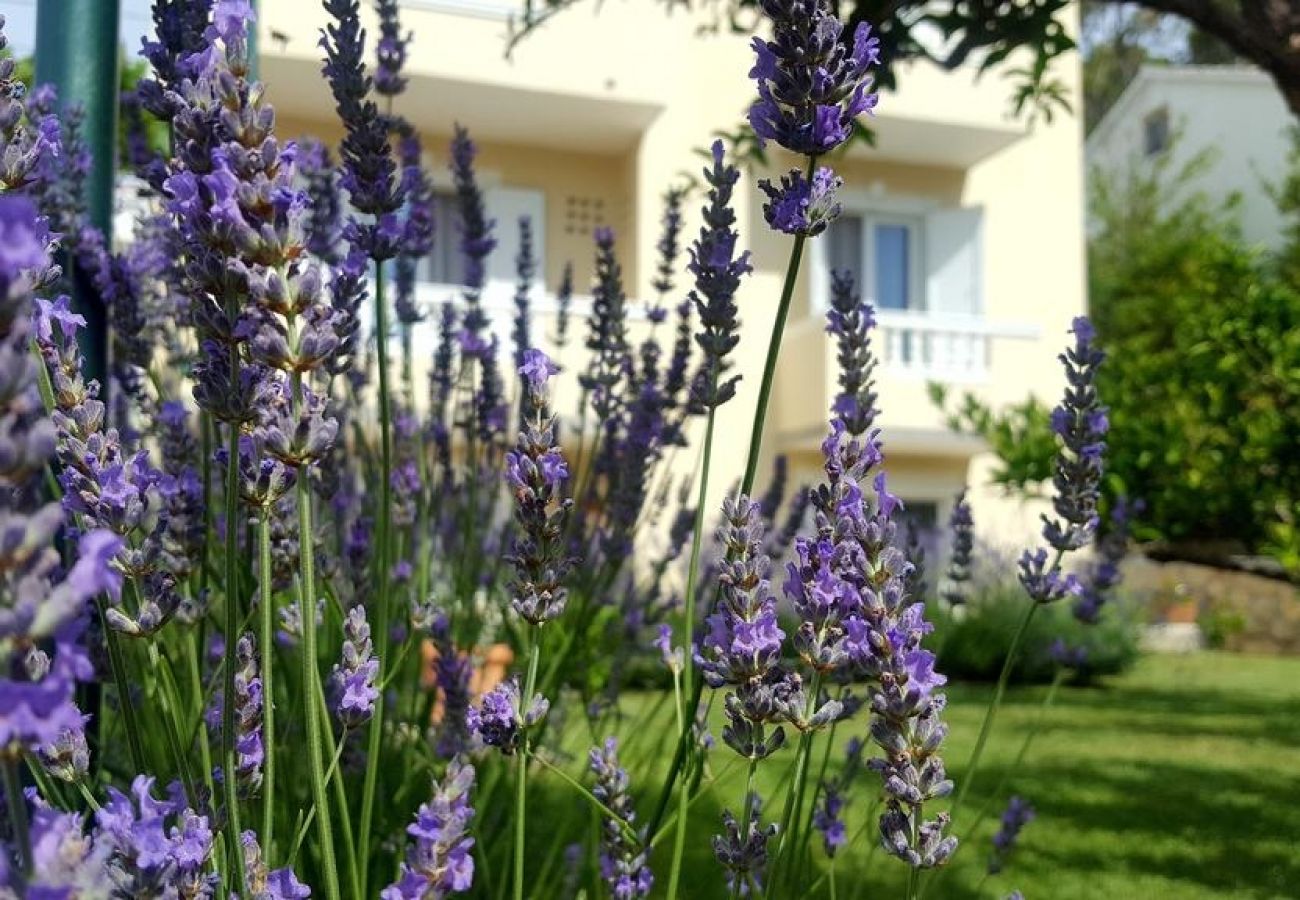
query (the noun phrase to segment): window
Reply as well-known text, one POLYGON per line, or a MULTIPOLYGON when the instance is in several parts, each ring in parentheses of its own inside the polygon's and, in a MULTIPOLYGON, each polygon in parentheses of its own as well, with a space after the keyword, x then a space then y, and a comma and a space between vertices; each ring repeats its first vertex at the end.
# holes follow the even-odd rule
POLYGON ((922 533, 934 532, 938 527, 938 502, 931 500, 911 500, 901 497, 903 506, 900 517, 904 523, 913 525, 922 533))
POLYGON ((925 208, 923 201, 894 200, 884 209, 848 208, 813 246, 813 313, 819 316, 829 304, 832 271, 851 271, 862 297, 883 312, 962 317, 978 316, 983 308, 983 215, 981 207, 925 208))
POLYGON ((1170 136, 1169 113, 1167 107, 1162 107, 1148 114, 1143 121, 1144 145, 1145 155, 1149 157, 1157 155, 1168 149, 1170 142, 1170 136))
POLYGON ((830 227, 827 233, 827 263, 831 271, 847 270, 853 273, 865 297, 879 309, 898 310, 924 309, 924 295, 921 289, 921 248, 922 220, 914 217, 869 213, 841 215, 830 227))
MULTIPOLYGON (((532 223, 533 256, 537 262, 536 283, 544 284, 545 266, 545 214, 544 195, 541 191, 496 186, 484 190, 485 214, 493 223, 496 244, 486 263, 486 276, 489 282, 505 282, 513 284, 515 277, 515 259, 519 251, 519 218, 526 215, 532 223)), ((432 252, 421 261, 417 276, 420 281, 433 284, 464 285, 465 265, 460 248, 459 218, 455 196, 449 193, 437 193, 434 204, 435 238, 432 252)))
POLYGON ((421 261, 417 277, 421 281, 437 284, 464 285, 465 270, 464 262, 457 237, 459 232, 455 199, 451 194, 438 193, 435 197, 434 207, 435 237, 432 252, 421 261))

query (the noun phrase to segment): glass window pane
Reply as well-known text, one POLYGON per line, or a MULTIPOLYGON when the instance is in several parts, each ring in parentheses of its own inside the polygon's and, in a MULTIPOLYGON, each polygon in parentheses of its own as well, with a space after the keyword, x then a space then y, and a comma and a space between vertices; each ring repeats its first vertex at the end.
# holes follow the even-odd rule
POLYGON ((906 225, 880 223, 874 228, 875 300, 878 307, 884 309, 907 309, 910 292, 910 232, 906 225))
POLYGON ((432 252, 426 257, 425 280, 432 283, 460 285, 464 283, 464 262, 459 250, 459 229, 454 198, 448 195, 439 195, 434 204, 435 234, 432 252))
POLYGON ((851 215, 841 215, 830 226, 822 239, 827 241, 827 261, 831 271, 847 271, 852 274, 856 282, 860 283, 863 271, 862 248, 862 234, 863 222, 861 216, 851 215))

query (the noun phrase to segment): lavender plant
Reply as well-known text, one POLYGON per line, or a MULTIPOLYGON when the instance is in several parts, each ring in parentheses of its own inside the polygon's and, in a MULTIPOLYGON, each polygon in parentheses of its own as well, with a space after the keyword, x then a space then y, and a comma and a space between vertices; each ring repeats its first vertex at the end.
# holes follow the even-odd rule
MULTIPOLYGON (((359 0, 324 0, 323 69, 344 132, 339 146, 283 140, 249 58, 253 10, 248 0, 154 0, 149 76, 131 99, 131 152, 148 206, 131 245, 117 251, 84 217, 86 159, 74 114, 59 122, 48 91, 22 95, 10 60, 0 59, 0 759, 7 816, 0 831, 0 896, 248 898, 514 896, 679 896, 694 805, 718 778, 708 704, 718 700, 722 742, 748 772, 710 836, 721 886, 736 896, 794 897, 817 889, 815 846, 833 863, 851 846, 858 784, 872 776, 874 843, 908 869, 908 900, 918 897, 921 871, 944 866, 958 847, 942 800, 954 789, 943 764, 945 677, 936 671, 918 568, 886 477, 872 342, 874 315, 847 273, 835 273, 827 322, 840 370, 817 485, 800 486, 782 457, 765 492, 754 489, 778 352, 805 246, 839 215, 837 175, 820 165, 875 104, 870 75, 880 44, 862 24, 848 44, 827 0, 763 0, 773 36, 755 42, 753 132, 802 158, 799 168, 759 187, 769 228, 794 239, 769 341, 743 476, 710 519, 717 410, 744 389, 734 368, 751 259, 742 245, 735 200, 745 177, 715 143, 704 171, 699 229, 681 261, 688 192, 667 191, 644 330, 610 229, 593 233, 592 309, 579 335, 574 266, 564 267, 553 337, 537 322, 533 221, 521 220, 509 355, 503 360, 485 297, 496 236, 469 131, 457 125, 449 152, 455 233, 434 233, 435 191, 422 134, 399 113, 412 39, 393 0, 375 0, 378 36, 369 58, 359 0), (657 655, 672 677, 672 734, 615 736, 626 669, 657 655), (88 377, 78 343, 87 322, 65 295, 55 255, 91 273, 113 326, 114 366, 105 384, 88 377), (427 309, 415 292, 417 267, 440 241, 454 246, 464 278, 458 294, 427 309), (417 397, 415 328, 427 318, 436 332, 426 397, 417 397), (699 479, 675 477, 666 461, 689 441, 703 419, 699 479), (555 409, 553 387, 567 374, 583 392, 577 417, 555 409), (575 835, 552 791, 586 803, 590 827, 575 835), (575 724, 589 731, 588 782, 572 774, 575 724), (161 155, 139 139, 149 116, 166 124, 172 140, 161 155), (784 791, 758 796, 760 766, 784 772, 784 791), (829 771, 838 729, 855 731, 845 763, 829 771), (514 653, 493 684, 491 644, 514 653), (398 337, 401 380, 389 373, 398 337)), ((1082 320, 1065 359, 1071 388, 1053 423, 1063 443, 1045 549, 1025 555, 1021 577, 1035 604, 1073 596, 1080 619, 1095 620, 1116 583, 1123 538, 1103 538, 1101 563, 1081 582, 1061 562, 1094 538, 1105 414, 1092 386, 1100 356, 1082 320)), ((948 582, 969 571, 970 542, 959 542, 948 582)), ((973 777, 995 702, 963 786, 973 777)))

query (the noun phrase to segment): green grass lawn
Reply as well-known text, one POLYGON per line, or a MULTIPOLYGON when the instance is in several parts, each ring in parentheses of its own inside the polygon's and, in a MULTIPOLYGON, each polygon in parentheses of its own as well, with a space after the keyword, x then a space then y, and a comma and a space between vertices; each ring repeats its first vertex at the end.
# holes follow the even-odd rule
MULTIPOLYGON (((927 893, 927 898, 1000 898, 1017 888, 1030 900, 1256 898, 1300 897, 1300 661, 1209 653, 1191 657, 1145 657, 1133 672, 1094 688, 1062 688, 1025 763, 1016 772, 1008 772, 1025 733, 1039 713, 1044 688, 1010 690, 957 830, 965 838, 951 871, 927 893), (1038 809, 1004 872, 984 881, 990 839, 1007 793, 1019 793, 1038 809), (991 814, 973 837, 962 834, 1005 774, 1008 781, 991 814)), ((860 836, 835 864, 836 898, 902 898, 902 864, 873 850, 874 828, 860 832, 877 791, 874 773, 862 774, 850 799, 849 832, 860 836)), ((713 755, 715 783, 693 808, 683 894, 695 898, 726 897, 706 836, 717 831, 721 807, 739 808, 744 776, 731 751, 721 745, 713 755)), ((634 779, 649 774, 634 761, 670 755, 672 713, 644 698, 626 698, 621 726, 634 779)), ((952 688, 947 718, 953 728, 945 750, 951 776, 960 782, 991 688, 959 685, 952 688)), ((759 780, 762 793, 771 797, 794 753, 788 748, 767 765, 759 780)), ((661 889, 666 883, 672 836, 660 841, 653 861, 661 889)), ((559 788, 550 799, 568 806, 583 802, 559 788)), ((765 819, 779 816, 779 803, 770 803, 765 819)), ((654 796, 641 796, 643 819, 654 796)), ((826 881, 811 896, 829 897, 826 881)), ((813 857, 824 868, 825 858, 818 846, 813 857)), ((837 744, 851 736, 841 727, 837 744)))

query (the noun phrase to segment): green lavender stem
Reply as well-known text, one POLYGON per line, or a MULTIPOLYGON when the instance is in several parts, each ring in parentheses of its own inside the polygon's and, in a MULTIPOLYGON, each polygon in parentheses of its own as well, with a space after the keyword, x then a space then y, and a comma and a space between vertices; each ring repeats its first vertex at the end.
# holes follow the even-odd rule
MULTIPOLYGON (((233 883, 235 891, 241 893, 246 883, 241 837, 239 799, 234 774, 237 769, 235 743, 235 655, 238 638, 239 616, 237 600, 241 593, 239 563, 239 427, 230 423, 226 479, 225 590, 224 604, 225 608, 224 636, 225 645, 222 744, 223 785, 226 810, 226 846, 228 862, 232 864, 233 883)), ((239 361, 238 350, 232 347, 231 352, 232 379, 238 380, 239 361)))
MULTIPOLYGON (((743 841, 749 834, 754 812, 754 787, 758 761, 757 757, 751 757, 748 761, 746 782, 742 801, 743 809, 742 827, 740 832, 743 841)), ((733 899, 741 896, 742 883, 737 879, 732 888, 732 895, 733 899)))
POLYGON ((17 757, 12 755, 6 755, 0 769, 3 775, 4 791, 8 807, 10 825, 17 840, 18 858, 20 873, 18 881, 19 894, 32 870, 32 849, 26 803, 19 775, 17 757))
MULTIPOLYGON (((787 795, 779 832, 779 841, 773 867, 769 875, 766 895, 770 897, 778 876, 787 874, 782 870, 788 848, 797 844, 790 833, 795 817, 801 813, 812 746, 815 734, 811 729, 801 734, 794 766, 794 779, 787 795)), ((813 678, 805 709, 805 719, 810 718, 815 709, 821 685, 821 675, 818 671, 813 678)))
MULTIPOLYGON (((379 668, 379 681, 383 680, 389 647, 389 622, 390 528, 392 508, 391 487, 392 456, 391 407, 387 346, 388 329, 383 266, 377 263, 375 271, 375 318, 378 349, 378 401, 380 416, 381 456, 380 497, 376 525, 377 566, 376 579, 374 640, 379 668)), ((368 744, 359 827, 359 866, 363 891, 367 888, 373 815, 378 773, 382 752, 382 732, 386 698, 381 690, 375 702, 372 718, 369 724, 368 744)))
MULTIPOLYGON (((339 900, 340 896, 331 817, 326 790, 326 778, 322 763, 323 741, 320 708, 313 698, 322 690, 318 668, 316 608, 317 595, 313 514, 313 501, 308 463, 298 466, 296 481, 300 549, 299 598, 302 635, 302 683, 309 777, 312 798, 317 811, 316 822, 321 867, 327 900, 339 900)), ((296 420, 302 410, 304 389, 302 372, 294 372, 291 377, 292 410, 296 420)), ((296 318, 289 316, 286 323, 290 347, 297 344, 296 318)), ((231 448, 232 461, 236 459, 237 446, 231 448)))
MULTIPOLYGON (((131 701, 129 690, 124 656, 119 635, 112 628, 105 626, 104 632, 109 655, 111 669, 119 697, 119 706, 122 713, 132 763, 136 772, 148 771, 134 706, 131 701)), ((104 621, 105 604, 101 596, 97 601, 100 614, 100 621, 104 621)))
MULTIPOLYGON (((527 771, 530 752, 529 735, 525 730, 517 762, 518 770, 516 787, 514 833, 513 897, 517 900, 524 900, 524 859, 525 855, 527 771)), ((521 709, 527 709, 531 702, 535 688, 540 650, 540 627, 531 628, 531 642, 525 686, 521 699, 521 709)))
MULTIPOLYGON (((691 553, 686 584, 683 635, 684 646, 682 679, 686 692, 696 699, 685 711, 689 714, 681 716, 681 730, 678 747, 686 747, 694 724, 699 692, 695 688, 693 654, 690 650, 695 619, 695 600, 704 526, 708 487, 716 418, 716 406, 710 406, 707 418, 700 483, 694 519, 691 553)), ((667 896, 671 900, 677 898, 686 835, 690 788, 686 779, 682 779, 678 794, 678 819, 667 896)), ((714 365, 711 394, 716 394, 717 369, 714 365)))
POLYGON ((258 577, 259 589, 259 637, 263 699, 263 732, 264 754, 261 843, 265 860, 270 867, 273 863, 273 837, 275 801, 275 732, 273 659, 274 655, 274 609, 272 591, 272 574, 269 509, 263 508, 260 513, 258 527, 259 561, 258 577))
MULTIPOLYGON (((305 467, 299 471, 297 480, 299 531, 301 539, 300 562, 302 587, 300 596, 302 628, 303 689, 307 698, 311 697, 321 689, 317 667, 316 603, 311 490, 305 467)), ((322 724, 318 705, 308 698, 304 704, 306 725, 308 764, 313 802, 317 811, 316 824, 321 856, 321 867, 325 882, 325 893, 328 900, 339 900, 340 895, 334 849, 332 827, 322 763, 322 724)))
MULTIPOLYGON (((739 491, 748 495, 752 490, 756 476, 763 432, 783 334, 802 258, 806 237, 798 234, 794 240, 767 352, 752 429, 745 473, 739 491)), ((667 776, 650 823, 650 831, 655 832, 665 815, 675 782, 685 763, 689 747, 688 732, 682 732, 667 776)), ((688 705, 689 721, 694 721, 703 691, 703 682, 699 681, 691 687, 688 705)))
POLYGON ((197 807, 198 800, 193 781, 186 758, 185 749, 181 742, 180 711, 179 693, 175 690, 174 681, 168 677, 169 673, 164 664, 155 642, 149 641, 147 645, 147 652, 150 668, 157 676, 164 707, 162 719, 165 736, 179 777, 183 785, 188 802, 197 807))
MULTIPOLYGON (((1011 672, 1018 657, 1020 646, 1039 604, 1032 600, 1013 637, 998 678, 993 699, 987 709, 972 752, 951 809, 951 816, 955 819, 967 796, 982 758, 983 751, 1001 705, 1011 672)), ((1058 565, 1063 554, 1058 551, 1053 569, 1058 565)))

